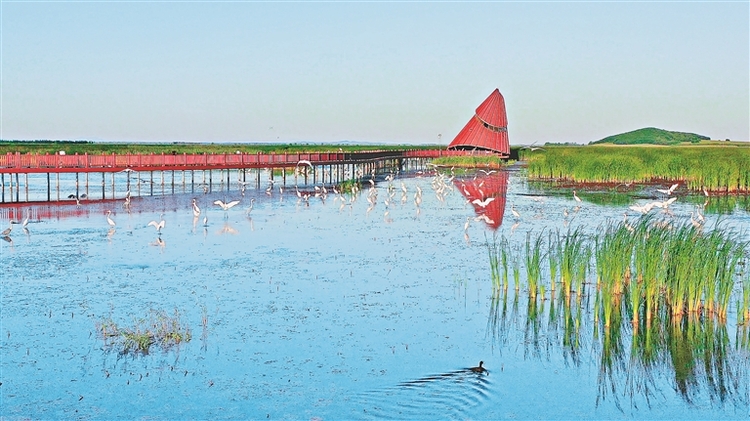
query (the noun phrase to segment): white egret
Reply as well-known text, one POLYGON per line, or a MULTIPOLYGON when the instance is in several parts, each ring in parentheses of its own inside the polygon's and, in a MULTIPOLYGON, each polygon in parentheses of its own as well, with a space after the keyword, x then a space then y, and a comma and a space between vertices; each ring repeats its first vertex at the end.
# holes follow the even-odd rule
POLYGON ((573 196, 576 202, 580 203, 583 201, 577 196, 579 195, 577 195, 575 190, 573 190, 573 196))
POLYGON ((519 219, 520 217, 520 213, 515 210, 514 204, 512 204, 511 207, 511 212, 516 219, 519 219))
POLYGON ((705 222, 705 218, 704 215, 702 215, 699 207, 696 207, 696 217, 698 221, 702 224, 705 222))
POLYGON ((110 227, 114 227, 116 226, 116 222, 110 217, 111 213, 112 213, 111 210, 107 210, 106 215, 106 220, 110 227))
POLYGON ((467 217, 464 226, 464 230, 465 232, 468 231, 470 225, 471 217, 467 217))
POLYGON ((643 214, 647 214, 655 205, 655 203, 660 203, 658 202, 653 202, 643 205, 632 205, 628 208, 630 209, 643 214))
POLYGON ((25 219, 23 220, 22 227, 25 228, 27 227, 29 221, 30 215, 30 209, 27 209, 27 211, 25 219))
POLYGON ((196 218, 201 214, 201 210, 200 208, 197 204, 197 202, 195 198, 193 198, 192 201, 192 205, 193 213, 196 218))
POLYGON ((478 199, 474 199, 471 203, 475 204, 483 208, 484 208, 490 204, 491 202, 495 200, 495 197, 489 197, 483 200, 478 199))
POLYGON ((702 223, 700 220, 696 220, 694 217, 694 212, 691 211, 691 224, 696 228, 700 228, 702 227, 702 223))
POLYGON ((675 183, 668 189, 657 189, 658 192, 668 195, 671 195, 674 191, 679 185, 679 183, 675 183))
POLYGON ((154 220, 150 221, 147 225, 148 226, 154 226, 158 233, 161 234, 161 228, 162 230, 165 226, 165 221, 163 217, 164 213, 160 214, 160 221, 158 222, 154 220))
POLYGON ((240 203, 240 201, 236 200, 226 203, 220 200, 217 200, 213 202, 214 204, 220 206, 224 211, 228 211, 231 208, 240 203))
POLYGON ((246 210, 246 214, 248 214, 253 210, 253 206, 254 204, 255 198, 251 198, 250 201, 250 205, 248 209, 246 210))

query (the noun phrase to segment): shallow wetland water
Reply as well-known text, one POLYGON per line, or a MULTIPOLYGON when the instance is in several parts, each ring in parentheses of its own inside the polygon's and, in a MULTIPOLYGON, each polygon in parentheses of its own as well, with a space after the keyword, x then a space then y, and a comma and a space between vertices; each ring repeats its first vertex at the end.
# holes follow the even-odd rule
MULTIPOLYGON (((749 418, 748 331, 738 325, 734 303, 725 322, 708 320, 655 330, 659 340, 647 339, 644 347, 633 346, 634 335, 627 319, 607 332, 597 328, 588 299, 571 311, 547 291, 545 300, 531 305, 524 289, 493 295, 487 243, 503 236, 522 249, 527 233, 581 227, 587 234, 609 221, 639 218, 626 204, 594 203, 581 191, 582 204, 566 191, 546 194, 529 187, 521 174, 512 172, 485 182, 508 186, 487 208, 467 203, 466 195, 479 188, 484 174, 446 182, 440 193, 431 174, 396 177, 392 184, 378 180, 376 205, 369 210, 367 182, 355 201, 343 203, 329 190, 327 197, 299 201, 292 185, 282 194, 248 188, 243 198, 238 190, 133 198, 129 214, 120 201, 65 206, 56 218, 32 218, 25 232, 16 224, 9 241, 1 241, 2 295, 0 417, 11 419, 399 419, 600 418, 745 419, 749 418), (96 327, 105 318, 130 326, 154 309, 177 315, 192 332, 191 340, 172 347, 152 346, 148 354, 128 352, 102 338, 96 327), (160 236, 148 223, 163 213, 166 225, 160 236), (225 212, 211 202, 241 199, 240 204, 225 212), (203 214, 194 221, 191 199, 196 198, 203 214), (478 374, 468 369, 482 360, 488 372, 478 374), (117 226, 112 232, 104 215, 110 209, 117 226), (414 203, 418 185, 423 193, 419 209, 414 203), (645 359, 638 353, 645 348, 654 355, 645 359), (249 215, 250 198, 256 199, 249 215)), ((750 214, 738 206, 728 214, 706 214, 708 228, 718 219, 749 242, 750 214)), ((675 219, 688 222, 695 203, 681 197, 671 207, 675 219)), ((47 207, 34 204, 32 216, 47 207)), ((738 284, 733 302, 742 294, 738 284)))

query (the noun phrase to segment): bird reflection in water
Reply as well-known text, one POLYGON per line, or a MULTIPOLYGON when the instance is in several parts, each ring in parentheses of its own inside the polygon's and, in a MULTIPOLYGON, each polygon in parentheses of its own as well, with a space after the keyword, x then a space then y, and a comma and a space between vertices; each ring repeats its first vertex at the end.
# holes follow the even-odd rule
POLYGON ((150 243, 151 246, 155 246, 159 247, 162 252, 166 245, 166 242, 160 237, 162 236, 158 236, 154 241, 150 243))
POLYGON ((218 233, 219 235, 228 234, 235 235, 239 233, 240 232, 233 227, 232 227, 230 223, 228 221, 224 223, 224 224, 220 231, 218 233))

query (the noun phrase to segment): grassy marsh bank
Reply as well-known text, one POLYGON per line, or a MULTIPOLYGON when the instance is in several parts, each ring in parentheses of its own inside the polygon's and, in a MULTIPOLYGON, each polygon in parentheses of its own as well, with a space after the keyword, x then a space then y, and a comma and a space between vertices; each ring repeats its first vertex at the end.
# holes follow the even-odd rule
POLYGON ((694 191, 700 191, 704 188, 710 192, 743 193, 750 192, 750 144, 733 143, 729 145, 715 146, 711 145, 701 146, 547 146, 543 150, 531 152, 522 151, 522 158, 528 161, 528 174, 531 179, 566 181, 580 183, 628 184, 633 183, 647 183, 657 181, 684 182, 687 188, 694 191))

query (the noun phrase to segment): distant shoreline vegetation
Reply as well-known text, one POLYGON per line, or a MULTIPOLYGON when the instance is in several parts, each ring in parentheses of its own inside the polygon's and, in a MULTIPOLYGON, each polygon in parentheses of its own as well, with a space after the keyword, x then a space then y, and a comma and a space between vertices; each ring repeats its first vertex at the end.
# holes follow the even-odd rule
POLYGON ((646 144, 657 145, 678 145, 686 143, 693 144, 697 144, 703 141, 711 140, 709 137, 692 133, 688 133, 672 131, 649 127, 607 137, 590 143, 591 145, 602 144, 629 145, 642 145, 646 144))

